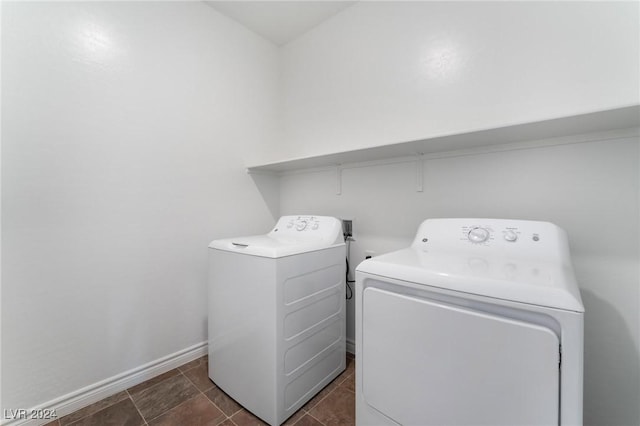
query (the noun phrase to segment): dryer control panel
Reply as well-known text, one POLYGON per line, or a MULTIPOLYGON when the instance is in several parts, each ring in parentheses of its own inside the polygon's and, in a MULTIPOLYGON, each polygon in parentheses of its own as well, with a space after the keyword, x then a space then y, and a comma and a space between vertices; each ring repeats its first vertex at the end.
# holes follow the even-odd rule
MULTIPOLYGON (((507 242, 514 243, 518 241, 522 236, 523 231, 520 229, 521 227, 515 224, 509 224, 512 226, 504 225, 496 230, 494 226, 488 225, 464 225, 461 227, 462 235, 462 240, 466 240, 471 243, 480 244, 489 244, 497 238, 501 239, 507 242)), ((532 241, 540 241, 540 235, 535 231, 531 236, 532 241)))
POLYGON ((458 250, 465 251, 479 251, 489 255, 493 253, 506 253, 531 257, 542 258, 561 256, 568 256, 568 244, 566 234, 562 229, 551 223, 547 222, 500 219, 491 219, 456 218, 452 219, 428 219, 421 224, 412 247, 431 252, 458 250))

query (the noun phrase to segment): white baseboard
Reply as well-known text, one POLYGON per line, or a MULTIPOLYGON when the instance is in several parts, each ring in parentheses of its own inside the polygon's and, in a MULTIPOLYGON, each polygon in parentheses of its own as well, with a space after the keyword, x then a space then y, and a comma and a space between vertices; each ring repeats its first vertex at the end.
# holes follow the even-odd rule
MULTIPOLYGON (((151 362, 80 389, 27 410, 27 414, 34 410, 55 410, 58 418, 62 417, 119 392, 129 388, 207 354, 208 342, 205 341, 163 357, 151 362)), ((3 419, 2 426, 34 426, 44 424, 51 421, 51 419, 44 420, 32 419, 13 419, 9 420, 3 419)))
POLYGON ((355 340, 350 338, 346 338, 346 351, 350 353, 355 355, 356 351, 355 344, 355 340))

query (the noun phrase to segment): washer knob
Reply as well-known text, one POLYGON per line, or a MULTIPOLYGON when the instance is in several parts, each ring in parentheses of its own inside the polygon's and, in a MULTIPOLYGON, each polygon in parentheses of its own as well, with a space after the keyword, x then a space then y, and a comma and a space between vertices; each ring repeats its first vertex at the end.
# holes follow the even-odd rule
POLYGON ((511 230, 507 230, 504 234, 504 239, 509 242, 515 242, 517 239, 518 238, 516 233, 515 232, 511 230))
POLYGON ((307 221, 306 221, 302 220, 304 221, 299 221, 296 225, 296 229, 297 231, 301 231, 305 229, 307 225, 307 221))
POLYGON ((486 229, 478 227, 474 227, 476 228, 471 229, 468 234, 468 238, 471 242, 476 243, 481 243, 485 241, 489 238, 489 233, 486 229))

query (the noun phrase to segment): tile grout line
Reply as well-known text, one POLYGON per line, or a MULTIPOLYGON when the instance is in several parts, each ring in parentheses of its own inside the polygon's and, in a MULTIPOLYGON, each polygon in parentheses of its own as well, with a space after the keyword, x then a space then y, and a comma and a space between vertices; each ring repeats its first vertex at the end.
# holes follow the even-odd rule
MULTIPOLYGON (((202 394, 206 399, 211 404, 222 413, 225 419, 217 423, 216 425, 220 424, 229 419, 235 426, 235 424, 229 415, 228 417, 225 412, 211 400, 207 396, 204 391, 197 387, 193 381, 189 377, 185 375, 183 371, 178 369, 179 372, 202 394)), ((211 390, 216 387, 215 382, 212 387, 205 390, 207 391, 211 390)), ((189 371, 196 367, 192 367, 191 369, 185 371, 189 371)), ((237 412, 232 413, 236 414, 237 412)), ((208 369, 207 372, 208 375, 208 369)))
MULTIPOLYGON (((183 373, 180 369, 180 366, 175 369, 179 372, 175 376, 167 377, 167 378, 144 389, 138 392, 143 392, 153 388, 174 377, 181 375, 193 386, 200 392, 201 392, 199 388, 185 375, 183 373)), ((148 421, 138 408, 128 389, 126 391, 134 406, 138 412, 142 417, 145 425, 148 425, 148 421)), ((193 398, 190 398, 184 401, 179 404, 164 411, 155 417, 148 420, 150 421, 154 420, 176 407, 179 406, 193 398)), ((152 377, 150 380, 154 379, 152 377)), ((186 370, 188 371, 192 369, 186 370)))
MULTIPOLYGON (((210 399, 206 395, 204 390, 201 390, 196 386, 202 396, 203 395, 206 399, 206 400, 222 413, 225 418, 225 419, 215 424, 218 425, 222 423, 227 419, 231 420, 230 419, 222 409, 210 399)), ((206 389, 206 391, 212 390, 215 386, 215 384, 210 388, 206 389)), ((187 379, 189 380, 188 376, 187 379)))
POLYGON ((143 420, 144 424, 144 425, 148 425, 148 423, 146 419, 143 415, 135 402, 130 394, 128 389, 125 390, 125 391, 133 404, 136 410, 139 414, 143 420))
MULTIPOLYGON (((311 410, 316 407, 323 401, 326 399, 347 381, 351 376, 355 374, 355 372, 353 372, 346 377, 333 389, 329 392, 309 410, 306 410, 306 414, 307 414, 312 418, 320 423, 321 425, 326 426, 322 421, 315 417, 311 414, 311 410)), ((355 392, 351 391, 348 389, 344 388, 345 391, 348 391, 355 394, 355 392)), ((293 426, 296 424, 292 425, 293 426)))
MULTIPOLYGON (((317 406, 323 401, 330 395, 348 379, 354 372, 345 378, 330 391, 321 399, 314 404, 311 408, 305 410, 304 406, 300 408, 305 414, 307 414, 312 418, 317 421, 322 425, 325 426, 323 422, 313 416, 310 411, 317 406)), ((304 416, 304 415, 294 423, 290 426, 296 426, 304 416)), ((339 377, 335 377, 337 378, 333 380, 335 380, 339 377)), ((328 386, 331 384, 327 385, 328 386)), ((344 389, 347 390, 349 389, 344 389)))
MULTIPOLYGON (((172 410, 190 401, 196 397, 200 394, 201 394, 206 397, 201 390, 197 387, 193 381, 189 379, 189 377, 185 375, 183 371, 178 368, 180 367, 177 368, 179 375, 183 376, 198 392, 199 393, 195 395, 166 410, 150 420, 154 420, 162 416, 172 410)), ((191 369, 185 371, 189 371, 192 369, 196 367, 192 367, 191 369)), ((207 398, 207 400, 211 401, 207 398)))
MULTIPOLYGON (((339 384, 335 386, 335 388, 330 391, 313 405, 313 406, 308 409, 305 409, 305 412, 308 413, 314 408, 320 404, 323 401, 331 394, 333 393, 338 386, 340 386, 339 384)), ((327 385, 327 386, 331 385, 331 383, 327 385)))
POLYGON ((312 418, 317 421, 322 425, 325 426, 325 423, 324 423, 318 419, 313 416, 312 414, 307 412, 306 414, 310 416, 312 418))
MULTIPOLYGON (((337 385, 336 388, 333 389, 329 392, 319 401, 312 407, 310 408, 312 409, 316 407, 337 389, 340 385, 337 385)), ((306 414, 310 416, 312 418, 320 423, 321 425, 326 426, 323 422, 312 415, 310 411, 312 410, 306 410, 306 414)))
MULTIPOLYGON (((77 423, 91 416, 95 415, 95 414, 113 406, 114 405, 124 400, 123 398, 121 401, 117 401, 102 408, 94 412, 73 421, 69 423, 65 423, 65 426, 72 426, 77 423)), ((86 406, 67 415, 68 416, 76 412, 91 406, 92 404, 86 406)), ((93 404, 100 403, 99 402, 112 396, 117 394, 117 392, 113 394, 101 400, 93 404)), ((60 420, 66 416, 64 416, 58 419, 57 418, 59 426, 63 426, 60 420)), ((129 396, 128 393, 127 396, 129 396)))

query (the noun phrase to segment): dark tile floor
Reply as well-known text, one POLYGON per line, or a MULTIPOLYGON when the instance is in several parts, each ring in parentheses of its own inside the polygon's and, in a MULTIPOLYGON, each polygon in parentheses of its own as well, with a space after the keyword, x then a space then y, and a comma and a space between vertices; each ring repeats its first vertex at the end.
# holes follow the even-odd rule
MULTIPOLYGON (((48 424, 52 426, 95 426, 112 425, 135 426, 144 425, 233 426, 266 425, 262 421, 247 411, 223 392, 209 379, 207 374, 208 360, 205 356, 109 397, 48 424)), ((355 425, 355 360, 351 354, 347 354, 347 368, 343 373, 321 391, 286 422, 285 426, 355 425)))

